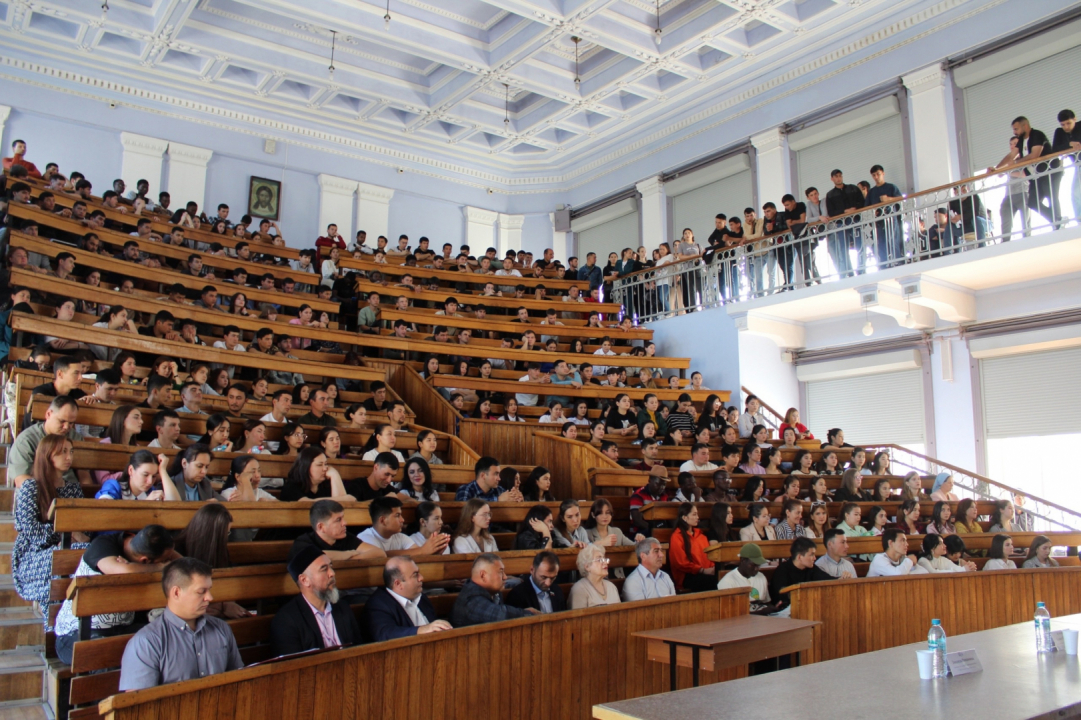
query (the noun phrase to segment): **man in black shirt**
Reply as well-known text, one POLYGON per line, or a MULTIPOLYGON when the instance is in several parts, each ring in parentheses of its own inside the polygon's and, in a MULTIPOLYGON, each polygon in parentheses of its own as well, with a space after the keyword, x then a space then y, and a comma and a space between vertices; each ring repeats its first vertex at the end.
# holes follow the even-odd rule
POLYGON ((346 491, 358 502, 365 502, 386 495, 391 495, 396 492, 390 485, 399 467, 399 463, 395 455, 389 452, 382 452, 375 457, 373 467, 369 476, 350 481, 345 484, 346 491))
MULTIPOLYGON (((773 245, 776 249, 777 257, 777 262, 782 271, 783 279, 781 290, 788 289, 789 285, 793 280, 793 256, 790 243, 783 237, 773 238, 773 245)), ((768 202, 763 205, 763 230, 765 237, 788 230, 784 213, 779 213, 774 203, 768 202)))
POLYGON ((344 507, 335 500, 322 499, 313 502, 309 512, 309 520, 313 531, 295 538, 288 555, 288 561, 292 561, 295 557, 307 548, 314 548, 328 555, 332 561, 338 561, 385 556, 385 552, 380 548, 364 543, 354 534, 349 533, 345 522, 344 507))
MULTIPOLYGON (((1052 179, 1047 173, 1033 178, 1034 173, 1045 173, 1049 168, 1049 163, 1038 163, 1023 168, 1023 176, 1021 171, 1010 172, 1012 178, 1029 177, 1026 193, 1015 179, 1010 182, 1009 192, 1000 208, 1004 240, 1008 240, 1012 229, 1013 214, 1017 211, 1026 212, 1026 206, 1039 213, 1053 225, 1057 224, 1059 216, 1056 199, 1052 194, 1052 179), (1047 206, 1042 203, 1046 198, 1047 206)), ((998 164, 988 170, 992 173, 1000 167, 1031 162, 1051 153, 1051 144, 1044 133, 1032 128, 1027 118, 1019 116, 1012 123, 1013 137, 1010 141, 1010 150, 998 164)))
MULTIPOLYGON (((826 195, 826 205, 828 216, 832 219, 856 209, 864 207, 865 203, 863 194, 857 186, 844 184, 842 170, 836 169, 831 172, 831 177, 834 187, 826 195)), ((856 242, 855 233, 851 228, 831 234, 827 241, 829 253, 841 277, 848 277, 852 275, 851 262, 849 256, 849 247, 856 242)), ((859 221, 859 215, 843 218, 843 225, 850 225, 859 221)), ((857 249, 861 250, 859 263, 861 274, 865 263, 861 247, 857 243, 857 249)))
MULTIPOLYGON (((893 263, 901 262, 905 258, 903 231, 899 215, 876 220, 876 258, 880 268, 893 263)), ((885 180, 884 168, 876 163, 869 171, 876 185, 869 189, 866 198, 867 205, 872 206, 887 203, 887 205, 874 211, 876 216, 881 217, 893 211, 899 210, 899 206, 893 205, 903 199, 903 193, 896 185, 885 180)))
MULTIPOLYGON (((1059 112, 1057 117, 1060 127, 1054 131, 1052 146, 1052 152, 1056 153, 1071 150, 1076 153, 1081 150, 1081 127, 1077 124, 1074 112, 1068 108, 1059 112)), ((1075 153, 1074 158, 1075 171, 1071 191, 1071 195, 1075 216, 1081 212, 1081 173, 1077 169, 1077 157, 1075 153)), ((1053 174, 1053 197, 1058 198, 1058 185, 1061 181, 1062 172, 1053 174)), ((1056 161, 1060 167, 1061 162, 1056 161)))
MULTIPOLYGON (((806 284, 810 285, 812 278, 811 265, 812 267, 811 247, 809 241, 802 239, 807 227, 807 211, 805 203, 796 201, 795 197, 791 194, 785 194, 782 198, 782 204, 785 209, 783 216, 785 223, 792 234, 791 245, 781 251, 787 250, 788 254, 787 266, 794 272, 794 261, 797 256, 801 259, 802 273, 806 284)), ((790 279, 794 284, 796 280, 794 276, 790 279)))
POLYGON ((371 397, 363 401, 362 405, 369 412, 385 412, 386 408, 387 396, 386 384, 382 381, 373 381, 370 385, 369 389, 371 394, 371 397))
POLYGON ((816 547, 814 541, 809 538, 803 537, 795 539, 791 546, 789 559, 781 562, 774 571, 770 584, 770 596, 773 601, 779 603, 781 609, 788 607, 790 603, 790 597, 788 593, 781 593, 782 589, 799 583, 835 579, 816 565, 816 547))

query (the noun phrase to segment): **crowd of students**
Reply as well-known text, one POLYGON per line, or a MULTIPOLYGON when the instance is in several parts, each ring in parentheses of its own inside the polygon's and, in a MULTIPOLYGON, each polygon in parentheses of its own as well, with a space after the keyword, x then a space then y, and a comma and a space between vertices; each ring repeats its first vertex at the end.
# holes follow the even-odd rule
MULTIPOLYGON (((882 535, 883 551, 872 559, 869 575, 970 570, 961 536, 982 531, 970 500, 951 518, 952 477, 940 474, 928 496, 919 477, 906 476, 897 497, 886 480, 864 489, 863 478, 891 475, 889 455, 851 447, 837 428, 819 443, 791 408, 778 428, 778 446, 759 400, 751 395, 742 412, 710 394, 699 411, 690 392, 708 391, 699 372, 692 373, 688 390, 668 404, 647 393, 637 407, 624 392, 602 405, 571 395, 585 384, 678 389, 681 383, 649 365, 657 347, 619 339, 632 323, 605 326, 600 313, 589 314, 601 345, 595 365, 560 360, 558 338, 535 338, 561 322, 554 308, 521 336, 522 347, 555 352, 554 362, 515 364, 506 360, 434 355, 424 360, 425 377, 437 374, 448 359, 459 375, 475 370, 487 378, 495 368, 524 370, 522 391, 502 397, 504 421, 519 421, 518 408, 548 400, 543 422, 560 424, 563 436, 591 443, 618 463, 620 442, 640 445, 642 460, 621 462, 645 473, 623 519, 608 500, 597 497, 584 515, 578 498, 555 498, 550 470, 537 465, 526 477, 489 456, 475 462, 472 481, 457 488, 453 498, 464 505, 453 529, 443 522, 442 491, 431 468, 442 464, 436 434, 421 429, 409 457, 395 446, 407 427, 406 409, 379 380, 363 385, 332 377, 317 384, 285 369, 268 373, 44 337, 14 366, 52 373, 53 380, 33 388, 25 422, 10 451, 8 477, 17 486, 12 574, 19 595, 38 604, 49 624, 53 553, 61 544, 48 513, 55 499, 84 497, 88 489, 101 501, 204 502, 185 529, 175 535, 155 524, 136 532, 71 534, 82 555, 75 577, 162 571, 165 610, 153 618, 134 613, 97 614, 90 623, 90 638, 136 633, 125 649, 119 687, 128 690, 234 669, 242 663, 227 621, 249 615, 242 603, 213 601, 213 573, 231 566, 229 541, 292 540, 287 568, 299 591, 271 620, 271 643, 276 654, 425 633, 530 615, 728 587, 750 586, 755 612, 784 613, 788 600, 779 589, 801 580, 856 576, 846 550, 847 536, 882 535), (449 589, 426 583, 413 557, 475 553, 476 559, 447 620, 437 619, 428 593, 449 589), (262 531, 234 527, 229 502, 309 502, 310 529, 262 531), (348 606, 359 597, 337 588, 333 563, 360 558, 383 561, 383 586, 368 594, 359 624, 348 606), (86 439, 133 449, 122 471, 84 470, 74 443, 86 439), (116 407, 106 428, 81 424, 79 415, 98 403, 113 403, 121 387, 145 386, 145 401, 116 407), (528 575, 508 579, 495 535, 513 532, 512 548, 537 551, 528 575), (792 540, 791 557, 778 565, 768 586, 758 569, 765 563, 758 541, 792 540), (643 517, 645 504, 678 500, 667 551, 654 534, 666 524, 643 517), (742 540, 739 566, 727 572, 706 556, 708 545, 742 540), (493 522, 492 502, 531 505, 516 527, 493 522), (637 563, 631 572, 611 566, 605 548, 633 546, 637 563), (346 479, 335 465, 348 455, 373 463, 365 476, 346 479), (367 502, 371 526, 347 528, 345 507, 367 502), (368 392, 369 398, 345 408, 343 425, 332 411, 341 392, 368 392), (618 346, 641 359, 641 367, 620 368, 603 364, 618 346), (270 456, 291 462, 282 478, 265 477, 259 463, 270 456), (371 431, 363 448, 343 448, 342 431, 371 431), (577 548, 576 571, 564 571, 553 549, 577 548), (181 413, 204 421, 203 434, 181 435, 181 413), (877 505, 863 519, 859 502, 888 503, 903 500, 894 518, 877 505), (683 446, 687 455, 678 461, 657 459, 659 446, 683 446), (42 421, 30 424, 34 395, 49 399, 42 421), (211 477, 214 458, 232 454, 227 475, 211 477), (745 502, 750 522, 736 529, 731 508, 745 502), (926 533, 921 553, 909 555, 906 535, 926 533), (771 498, 764 479, 784 475, 783 491, 771 498), (712 488, 704 492, 695 473, 712 472, 712 488), (935 500, 931 518, 919 517, 922 499, 935 500), (826 517, 829 501, 844 502, 837 519, 826 517), (823 478, 839 474, 842 487, 831 493, 823 478), (679 467, 675 492, 669 490, 668 465, 679 467), (95 366, 93 394, 79 387, 95 366), (281 426, 280 441, 267 440, 267 425, 281 426), (270 413, 252 413, 251 402, 269 402, 270 413), (814 538, 824 540, 827 555, 816 559, 814 538), (739 493, 731 487, 736 474, 749 476, 739 493), (386 413, 386 423, 369 424, 368 413, 386 413), (711 463, 710 448, 719 448, 722 465, 711 463), (803 523, 803 497, 811 501, 810 517, 803 523), (782 516, 773 523, 769 505, 777 503, 782 516), (295 404, 309 410, 298 418, 289 414, 295 404), (407 527, 402 510, 408 505, 414 517, 407 527)), ((349 249, 332 227, 303 258, 311 269, 324 248, 330 253, 311 289, 342 304, 341 320, 356 316, 358 333, 380 330, 379 292, 368 292, 359 311, 347 311, 358 280, 384 284, 377 271, 351 277, 337 268, 335 254, 347 249, 363 259, 387 260, 383 245, 368 254, 362 237, 349 249)), ((79 300, 51 297, 58 319, 72 322, 75 312, 94 313, 101 328, 202 345, 210 330, 164 311, 142 318, 120 306, 104 306, 92 290, 79 300)), ((475 262, 466 249, 454 260, 460 271, 512 277, 519 260, 539 277, 554 267, 558 276, 588 283, 590 298, 564 295, 564 302, 596 300, 605 277, 591 255, 583 268, 507 256, 503 273, 490 270, 494 248, 475 262)), ((282 305, 248 303, 242 287, 222 304, 215 286, 206 285, 193 301, 182 284, 166 296, 172 302, 275 322, 282 305)), ((226 324, 215 348, 290 357, 304 344, 267 326, 245 344, 238 326, 226 324)), ((224 205, 216 218, 206 218, 191 204, 171 216, 174 232, 151 242, 185 243, 184 230, 211 229, 254 240, 246 218, 233 227, 224 205)), ((1012 533, 1027 519, 1005 500, 991 521, 996 536, 984 569, 1012 566, 1012 533)), ((141 182, 132 197, 114 189, 105 206, 126 214, 166 214, 169 198, 150 203, 141 182)), ((83 631, 68 600, 55 619, 57 653, 66 662, 83 631)), ((413 251, 404 235, 398 246, 418 268, 443 264, 424 238, 413 251)), ((15 286, 3 311, 32 312, 33 293, 15 286)), ((333 319, 301 303, 294 324, 324 327, 333 319)), ((1049 540, 1031 546, 1026 566, 1052 566, 1049 540)), ((493 419, 494 395, 474 390, 474 417, 493 419)), ((79 275, 61 251, 48 272, 64 281, 79 275)), ((137 246, 122 257, 147 268, 171 263, 145 254, 137 246)), ((436 327, 433 339, 463 345, 464 328, 436 327)), ((237 245, 232 252, 246 261, 277 263, 269 246, 261 256, 237 245)), ((285 294, 306 285, 268 276, 259 284, 285 294)), ((53 166, 43 176, 57 192, 67 192, 70 181, 53 166)), ((8 254, 14 267, 43 268, 18 247, 8 254)), ((136 270, 129 277, 111 278, 122 291, 148 281, 136 270)), ((14 176, 30 171, 23 149, 9 165, 14 176)), ((207 277, 196 252, 180 272, 207 277)), ((307 348, 338 353, 336 343, 306 339, 307 348)), ((84 250, 101 251, 90 231, 76 240, 84 250)), ((281 235, 272 226, 258 242, 281 246, 281 235)), ((90 184, 82 177, 70 188, 89 201, 90 184)), ((89 290, 103 280, 96 269, 82 276, 89 290)), ((14 182, 11 202, 29 202, 28 194, 14 182)), ((452 319, 460 307, 452 296, 440 312, 452 319)), ((450 391, 451 403, 464 410, 465 394, 450 391)), ((413 330, 398 320, 392 331, 405 338, 413 330)), ((517 321, 532 324, 528 309, 518 309, 517 321)), ((232 273, 231 281, 243 287, 247 274, 232 273)), ((361 365, 363 356, 350 352, 345 362, 361 365)), ((5 229, 21 229, 8 214, 5 229)))

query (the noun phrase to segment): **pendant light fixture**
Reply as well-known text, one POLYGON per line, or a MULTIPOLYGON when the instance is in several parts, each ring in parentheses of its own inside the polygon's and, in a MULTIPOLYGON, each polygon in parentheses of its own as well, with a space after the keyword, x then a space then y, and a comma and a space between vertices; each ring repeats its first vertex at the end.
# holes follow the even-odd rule
POLYGON ((509 109, 509 83, 503 83, 505 88, 505 115, 504 122, 505 128, 508 132, 510 128, 509 109))
POLYGON ((575 45, 575 73, 574 82, 576 89, 580 89, 581 81, 579 67, 579 45, 581 38, 577 36, 572 36, 571 39, 575 45))
POLYGON ((862 334, 869 337, 873 334, 874 330, 873 326, 869 318, 869 313, 865 308, 865 316, 866 322, 862 329, 862 334))
POLYGON ((383 18, 384 20, 384 29, 389 32, 389 28, 391 20, 391 16, 389 11, 390 1, 391 0, 387 0, 386 8, 386 12, 383 18))
POLYGON ((660 13, 660 0, 656 0, 656 27, 654 33, 654 42, 659 47, 662 40, 662 33, 660 13))
POLYGON ((332 50, 330 58, 330 64, 328 68, 328 74, 332 80, 335 70, 334 59, 336 44, 336 37, 337 31, 331 29, 332 39, 332 50))

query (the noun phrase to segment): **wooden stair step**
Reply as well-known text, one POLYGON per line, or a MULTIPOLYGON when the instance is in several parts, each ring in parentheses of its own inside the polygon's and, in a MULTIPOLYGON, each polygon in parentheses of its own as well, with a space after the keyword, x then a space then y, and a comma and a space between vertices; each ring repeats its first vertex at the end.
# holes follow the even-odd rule
POLYGON ((10 575, 4 575, 0 577, 0 608, 21 608, 32 607, 33 602, 25 600, 19 596, 15 589, 10 575))
POLYGON ((31 607, 14 607, 10 608, 0 608, 0 652, 14 650, 22 648, 41 650, 44 646, 44 627, 40 613, 31 607))
POLYGON ((0 698, 7 700, 26 700, 35 699, 44 701, 45 673, 47 667, 41 652, 19 650, 0 653, 0 698))

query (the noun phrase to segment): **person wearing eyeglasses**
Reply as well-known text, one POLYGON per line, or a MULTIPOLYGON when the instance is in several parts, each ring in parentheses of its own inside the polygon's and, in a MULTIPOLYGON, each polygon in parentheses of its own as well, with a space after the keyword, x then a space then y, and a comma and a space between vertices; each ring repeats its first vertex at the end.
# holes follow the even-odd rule
POLYGON ((602 546, 593 543, 580 550, 577 559, 577 567, 582 578, 573 585, 568 598, 570 609, 579 609, 621 603, 619 593, 615 585, 607 580, 609 561, 602 546))

